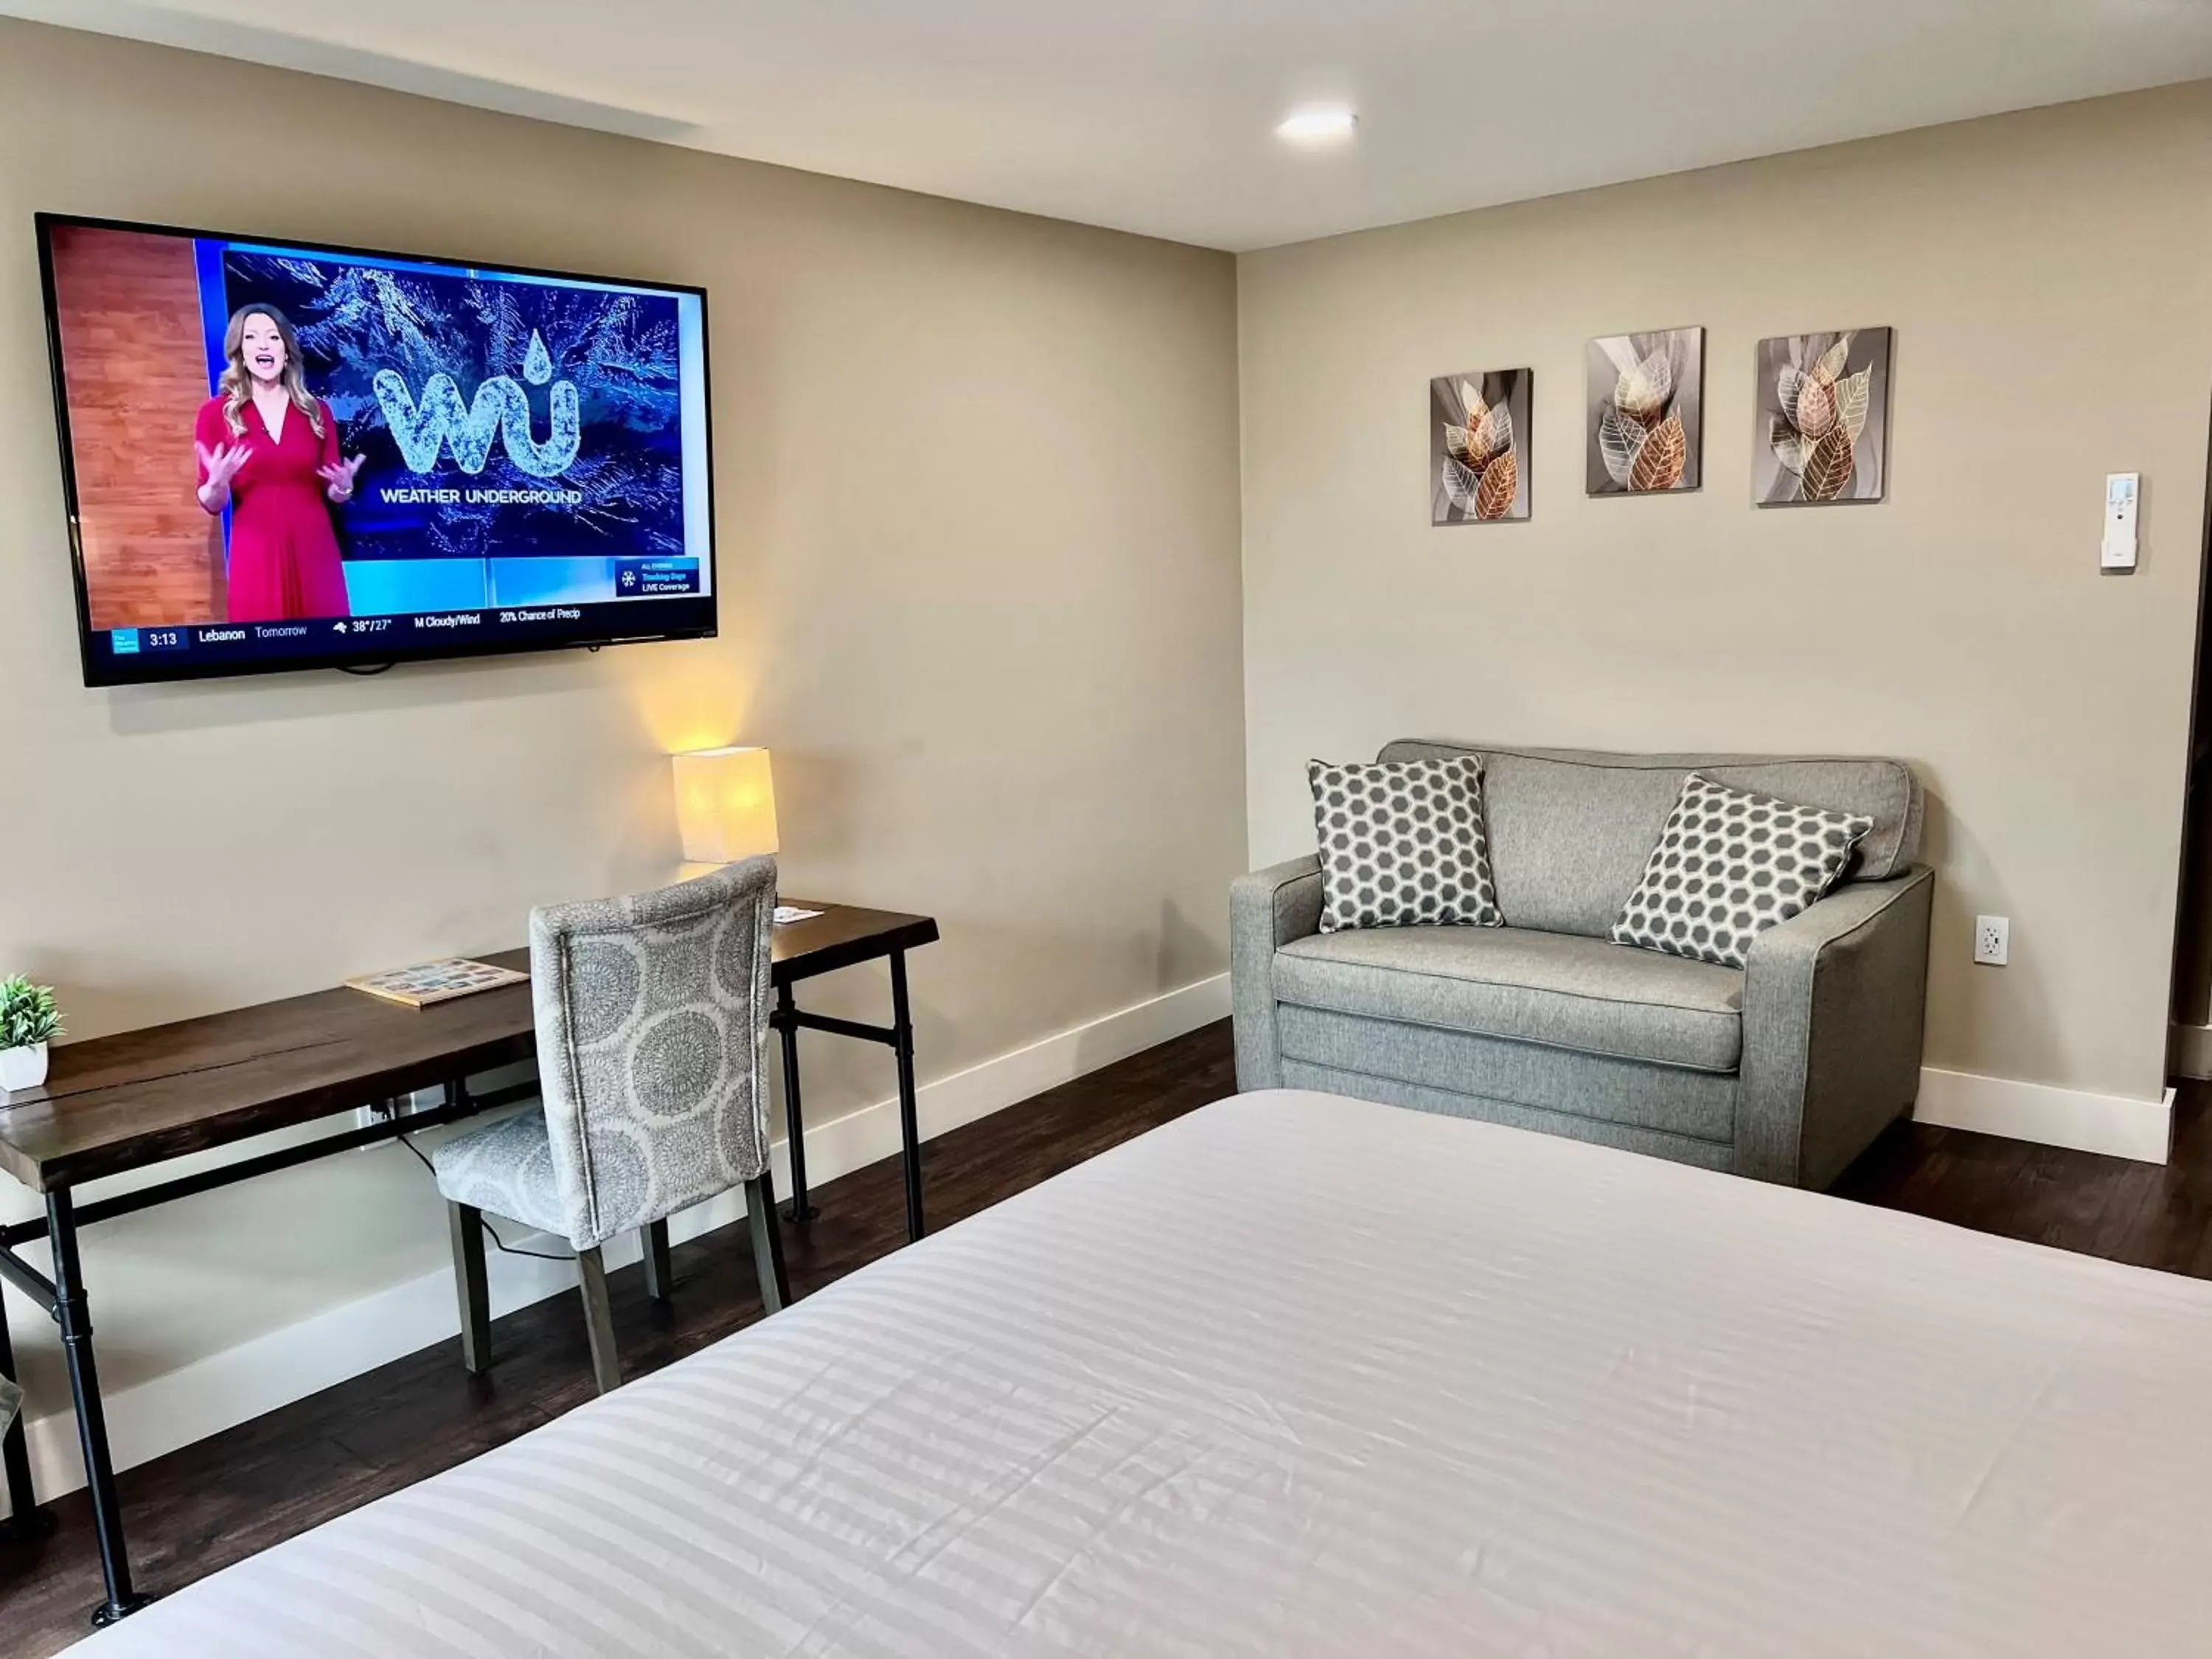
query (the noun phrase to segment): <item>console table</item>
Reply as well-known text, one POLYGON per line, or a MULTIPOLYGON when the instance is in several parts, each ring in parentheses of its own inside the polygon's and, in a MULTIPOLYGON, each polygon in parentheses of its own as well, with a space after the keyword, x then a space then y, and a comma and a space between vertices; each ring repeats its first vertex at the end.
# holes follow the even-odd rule
MULTIPOLYGON (((534 1083, 474 1095, 465 1079, 535 1055, 531 987, 520 983, 415 1010, 343 988, 55 1048, 46 1086, 0 1097, 0 1168, 44 1196, 45 1218, 0 1228, 0 1275, 53 1317, 60 1330, 103 1570, 105 1596, 92 1621, 104 1626, 144 1604, 132 1583, 101 1400, 77 1234, 88 1225, 533 1097, 534 1083), (443 1089, 444 1103, 108 1198, 76 1203, 76 1186, 422 1091, 443 1089), (17 1253, 22 1244, 48 1239, 53 1271, 42 1274, 17 1253)), ((909 1237, 922 1234, 920 1146, 905 951, 939 939, 933 918, 787 899, 782 902, 820 913, 774 931, 771 1024, 782 1039, 795 1215, 809 1218, 795 1034, 805 1028, 889 1045, 896 1056, 909 1237), (893 1024, 881 1028, 802 1012, 792 989, 800 981, 876 958, 889 960, 893 1024)), ((40 1526, 21 1421, 0 1434, 0 1455, 15 1531, 40 1526)), ((0 1317, 0 1379, 17 1376, 4 1317, 0 1317)), ((509 951, 478 959, 527 971, 527 951, 509 951)))

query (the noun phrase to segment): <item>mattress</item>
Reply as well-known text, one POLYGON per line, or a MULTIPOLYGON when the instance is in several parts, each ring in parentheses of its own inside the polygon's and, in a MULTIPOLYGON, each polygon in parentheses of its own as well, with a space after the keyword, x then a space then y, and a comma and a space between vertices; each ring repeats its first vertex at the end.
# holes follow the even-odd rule
POLYGON ((1516 1659, 2172 1655, 2212 1650, 2212 1287, 1561 1139, 1305 1092, 1239 1096, 1163 1127, 847 1279, 777 1316, 491 1453, 200 1582, 88 1643, 88 1659, 761 1655, 1516 1656, 1516 1659))

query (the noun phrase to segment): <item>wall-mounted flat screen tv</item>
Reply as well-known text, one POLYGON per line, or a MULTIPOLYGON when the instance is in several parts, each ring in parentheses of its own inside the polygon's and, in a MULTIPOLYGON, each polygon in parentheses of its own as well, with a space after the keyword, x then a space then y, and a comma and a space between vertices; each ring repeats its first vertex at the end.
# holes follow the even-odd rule
POLYGON ((705 296, 701 289, 41 214, 38 218, 86 684, 101 685, 711 635, 716 627, 705 296))

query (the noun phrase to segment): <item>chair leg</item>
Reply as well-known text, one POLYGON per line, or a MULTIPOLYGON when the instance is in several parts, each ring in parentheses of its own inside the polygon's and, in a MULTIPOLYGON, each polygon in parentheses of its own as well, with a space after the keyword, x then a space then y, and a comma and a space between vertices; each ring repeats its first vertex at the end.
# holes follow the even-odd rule
POLYGON ((648 1297, 657 1303, 666 1303, 673 1283, 667 1221, 665 1218, 647 1224, 641 1231, 645 1281, 648 1297))
POLYGON ((623 1379, 612 1325, 611 1304, 601 1249, 594 1247, 577 1253, 580 1288, 585 1312, 593 1370, 599 1392, 604 1395, 621 1386, 623 1379))
POLYGON ((753 1254, 765 1314, 781 1311, 791 1300, 776 1210, 772 1173, 766 1170, 745 1184, 746 1205, 753 1254))
POLYGON ((448 1212, 460 1323, 461 1349, 465 1369, 474 1376, 487 1370, 491 1357, 486 1263, 480 1211, 472 1206, 448 1201, 448 1212))

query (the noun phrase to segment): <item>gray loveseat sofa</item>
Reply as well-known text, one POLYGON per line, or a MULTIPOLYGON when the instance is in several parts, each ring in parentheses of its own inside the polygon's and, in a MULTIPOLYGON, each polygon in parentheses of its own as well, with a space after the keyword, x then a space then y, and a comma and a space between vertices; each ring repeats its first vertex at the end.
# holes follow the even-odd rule
POLYGON ((1237 1064, 1240 1087, 1302 1086, 1569 1135, 1778 1182, 1825 1188, 1916 1097, 1922 1041, 1933 873, 1914 864, 1923 810, 1920 783, 1904 763, 1888 759, 1598 753, 1404 740, 1386 746, 1383 761, 1473 752, 1482 757, 1489 851, 1504 927, 1407 927, 1321 933, 1322 876, 1312 855, 1239 878, 1231 886, 1232 975, 1237 1064), (1874 827, 1826 898, 1758 938, 1741 971, 1607 942, 1607 932, 1638 878, 1690 770, 1730 786, 1873 818, 1874 827))

